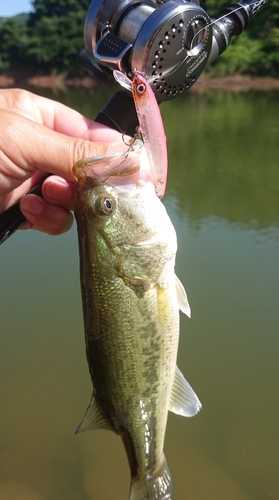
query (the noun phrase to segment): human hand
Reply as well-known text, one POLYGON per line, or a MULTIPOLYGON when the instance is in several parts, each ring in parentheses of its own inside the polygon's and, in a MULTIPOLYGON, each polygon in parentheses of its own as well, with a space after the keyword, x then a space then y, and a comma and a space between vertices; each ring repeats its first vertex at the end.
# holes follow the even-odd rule
POLYGON ((72 169, 75 162, 81 158, 105 154, 110 149, 112 141, 121 141, 121 134, 86 118, 76 111, 62 104, 36 95, 22 89, 6 89, 0 91, 0 214, 13 204, 48 172, 53 174, 43 182, 42 191, 43 197, 32 195, 25 195, 20 202, 20 209, 27 220, 22 229, 31 228, 51 234, 60 234, 66 231, 71 227, 73 219, 71 211, 74 207, 75 187, 72 169))

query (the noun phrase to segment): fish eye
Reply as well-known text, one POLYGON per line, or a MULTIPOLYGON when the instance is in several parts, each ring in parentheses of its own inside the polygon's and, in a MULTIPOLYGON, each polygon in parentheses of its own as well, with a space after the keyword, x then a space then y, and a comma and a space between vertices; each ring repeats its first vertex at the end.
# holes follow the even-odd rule
POLYGON ((136 89, 139 95, 140 94, 144 94, 146 90, 146 86, 145 84, 141 82, 141 83, 138 84, 136 88, 136 89))
POLYGON ((104 196, 100 197, 96 200, 96 205, 95 205, 100 215, 110 215, 113 213, 115 204, 114 201, 114 199, 112 197, 104 196))

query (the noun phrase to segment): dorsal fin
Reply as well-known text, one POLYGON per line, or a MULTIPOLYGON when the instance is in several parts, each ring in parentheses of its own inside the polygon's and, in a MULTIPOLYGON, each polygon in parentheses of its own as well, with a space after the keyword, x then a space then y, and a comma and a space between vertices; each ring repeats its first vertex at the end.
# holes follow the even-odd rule
POLYGON ((200 410, 202 406, 200 401, 188 382, 187 382, 182 373, 176 365, 175 375, 171 395, 169 405, 169 411, 179 415, 187 417, 191 417, 197 414, 200 410))

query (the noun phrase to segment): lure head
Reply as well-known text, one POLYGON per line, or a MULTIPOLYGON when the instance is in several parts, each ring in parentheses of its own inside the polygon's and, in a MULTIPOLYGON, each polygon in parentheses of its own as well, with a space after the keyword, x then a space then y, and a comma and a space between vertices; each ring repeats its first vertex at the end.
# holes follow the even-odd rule
POLYGON ((134 88, 136 93, 139 98, 145 94, 147 90, 146 80, 139 74, 141 73, 136 72, 134 78, 133 82, 134 84, 134 88))

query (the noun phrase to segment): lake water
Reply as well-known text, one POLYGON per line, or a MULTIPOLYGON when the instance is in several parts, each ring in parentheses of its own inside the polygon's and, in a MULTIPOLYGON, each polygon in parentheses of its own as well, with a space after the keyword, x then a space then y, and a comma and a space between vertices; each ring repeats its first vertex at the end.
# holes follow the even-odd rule
MULTIPOLYGON (((279 92, 251 92, 237 94, 213 91, 201 93, 193 92, 162 107, 169 149, 169 176, 167 192, 163 200, 178 233, 177 273, 187 290, 192 310, 192 319, 182 318, 178 364, 204 404, 201 413, 191 420, 170 414, 165 441, 165 451, 173 477, 175 489, 174 500, 279 500, 279 494, 279 235, 279 92)), ((58 238, 30 231, 18 233, 0 247, 1 254, 0 443, 0 500, 128 500, 129 478, 128 465, 120 439, 110 432, 96 431, 75 436, 74 432, 83 415, 91 394, 91 385, 85 357, 78 269, 77 235, 75 226, 71 231, 58 238)), ((79 109, 93 118, 108 98, 109 92, 102 90, 74 89, 68 92, 41 91, 41 93, 79 109)))

